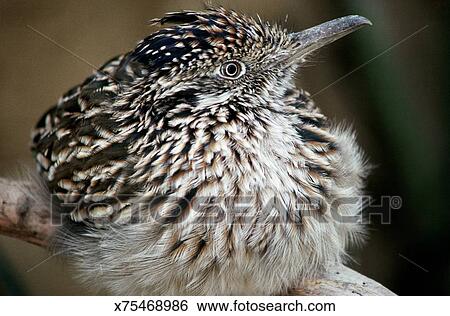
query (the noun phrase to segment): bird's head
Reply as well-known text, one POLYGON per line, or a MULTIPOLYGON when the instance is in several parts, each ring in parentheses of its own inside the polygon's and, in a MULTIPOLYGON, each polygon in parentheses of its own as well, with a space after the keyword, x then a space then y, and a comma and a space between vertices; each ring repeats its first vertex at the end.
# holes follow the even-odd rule
POLYGON ((203 12, 186 11, 169 13, 161 19, 153 19, 151 23, 170 26, 161 29, 140 42, 134 51, 128 54, 121 69, 132 69, 135 74, 132 78, 140 78, 146 87, 146 100, 156 107, 159 102, 163 103, 159 109, 170 110, 178 103, 196 103, 196 111, 216 109, 228 105, 238 111, 250 108, 275 108, 281 104, 286 93, 294 88, 294 77, 297 69, 309 54, 371 22, 365 18, 354 15, 333 20, 297 33, 290 33, 278 25, 274 25, 222 8, 210 8, 203 12))

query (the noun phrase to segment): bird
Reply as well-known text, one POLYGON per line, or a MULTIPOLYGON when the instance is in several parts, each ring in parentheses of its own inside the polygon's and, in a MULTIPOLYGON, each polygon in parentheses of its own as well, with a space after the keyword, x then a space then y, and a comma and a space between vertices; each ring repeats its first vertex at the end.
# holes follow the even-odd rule
POLYGON ((282 26, 223 7, 207 7, 199 11, 175 11, 149 22, 159 28, 137 44, 135 48, 107 62, 83 82, 64 94, 54 106, 44 114, 32 132, 32 153, 52 207, 55 229, 50 249, 68 259, 77 279, 88 287, 120 295, 278 295, 317 277, 330 265, 345 262, 349 258, 348 247, 363 241, 366 235, 365 227, 361 220, 348 221, 341 218, 359 218, 362 213, 362 203, 338 203, 344 199, 361 196, 369 170, 366 156, 358 144, 352 127, 332 121, 316 106, 310 94, 297 86, 295 81, 301 68, 317 50, 371 23, 367 18, 355 15, 338 18, 298 32, 291 32, 282 26))

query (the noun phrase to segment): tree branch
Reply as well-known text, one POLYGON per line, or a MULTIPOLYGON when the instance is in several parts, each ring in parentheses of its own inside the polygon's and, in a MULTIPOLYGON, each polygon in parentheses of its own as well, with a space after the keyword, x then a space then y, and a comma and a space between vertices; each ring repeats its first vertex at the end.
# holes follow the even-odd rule
MULTIPOLYGON (((34 189, 26 182, 11 181, 0 178, 0 234, 23 240, 42 247, 46 247, 49 239, 53 231, 50 221, 49 210, 47 209, 29 195, 34 189)), ((396 295, 380 284, 364 276, 349 268, 342 265, 330 266, 320 278, 305 282, 301 287, 293 289, 287 293, 290 295, 396 295)))
POLYGON ((11 181, 0 178, 0 234, 23 240, 40 246, 45 247, 50 236, 53 230, 50 224, 49 211, 34 200, 29 193, 32 189, 28 183, 11 181))
POLYGON ((329 266, 320 278, 306 282, 301 287, 290 290, 288 294, 292 295, 325 296, 390 296, 397 295, 379 283, 343 265, 329 266))

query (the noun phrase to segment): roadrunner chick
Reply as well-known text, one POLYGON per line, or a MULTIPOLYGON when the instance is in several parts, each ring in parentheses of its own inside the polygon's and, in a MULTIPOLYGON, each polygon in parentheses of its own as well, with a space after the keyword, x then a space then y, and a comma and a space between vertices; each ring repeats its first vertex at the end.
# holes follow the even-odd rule
POLYGON ((343 17, 297 33, 290 33, 278 26, 221 8, 209 8, 202 12, 185 11, 168 14, 152 23, 168 25, 141 41, 134 50, 111 60, 82 83, 68 92, 42 118, 34 131, 32 148, 39 171, 53 196, 53 204, 63 220, 54 238, 55 251, 62 252, 73 262, 82 280, 92 286, 106 289, 116 294, 185 294, 190 295, 253 294, 258 295, 281 294, 308 278, 313 278, 329 264, 343 261, 349 243, 360 240, 363 230, 360 222, 339 220, 339 216, 356 216, 362 210, 359 204, 346 203, 338 209, 335 200, 360 196, 367 168, 352 131, 332 124, 313 103, 308 93, 295 87, 295 73, 310 53, 370 23, 360 15, 343 17))

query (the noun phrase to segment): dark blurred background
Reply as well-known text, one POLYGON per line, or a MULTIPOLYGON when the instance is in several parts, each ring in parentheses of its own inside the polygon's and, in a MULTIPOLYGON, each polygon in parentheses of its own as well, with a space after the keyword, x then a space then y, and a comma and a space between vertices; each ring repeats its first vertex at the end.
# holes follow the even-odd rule
MULTIPOLYGON (((368 183, 368 191, 379 204, 370 208, 372 212, 381 212, 385 221, 390 218, 390 224, 382 224, 381 217, 373 217, 369 241, 363 249, 353 251, 355 260, 350 264, 353 268, 374 279, 401 295, 450 294, 450 210, 447 204, 449 165, 448 157, 450 104, 449 95, 449 2, 442 0, 328 0, 293 0, 265 1, 214 1, 219 4, 276 22, 284 22, 288 13, 287 28, 297 31, 336 17, 351 14, 361 14, 372 20, 374 24, 320 51, 300 73, 299 84, 315 95, 315 100, 329 117, 353 123, 358 133, 359 141, 376 167, 368 183), (402 197, 402 207, 392 211, 385 197, 402 197)), ((51 106, 63 92, 84 80, 93 68, 35 32, 33 28, 98 67, 111 57, 134 47, 136 42, 154 30, 145 22, 168 11, 203 8, 202 1, 146 1, 88 1, 84 0, 56 1, 0 1, 0 176, 14 177, 19 165, 32 166, 29 144, 29 131, 45 110, 51 106)), ((37 247, 5 237, 0 237, 0 294, 68 295, 75 294, 92 294, 77 285, 67 268, 56 258, 47 259, 47 252, 37 247)))

